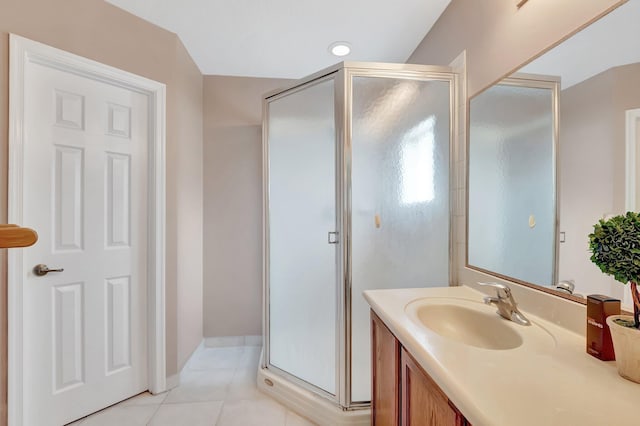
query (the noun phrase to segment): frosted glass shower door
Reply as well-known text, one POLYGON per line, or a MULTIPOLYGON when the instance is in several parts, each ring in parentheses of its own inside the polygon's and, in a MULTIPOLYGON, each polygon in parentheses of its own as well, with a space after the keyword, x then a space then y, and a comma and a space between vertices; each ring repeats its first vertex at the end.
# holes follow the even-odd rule
POLYGON ((392 78, 364 77, 352 77, 352 151, 351 192, 352 208, 351 231, 352 248, 351 355, 351 401, 370 401, 370 353, 369 308, 361 294, 368 289, 449 286, 449 246, 450 242, 449 207, 449 156, 451 133, 451 104, 452 80, 432 80, 428 81, 392 78))
POLYGON ((336 214, 336 138, 334 110, 334 80, 330 79, 288 92, 268 102, 268 154, 269 176, 268 225, 269 361, 271 365, 331 394, 336 395, 336 344, 337 244, 329 243, 336 240, 337 223, 336 214))
POLYGON ((523 281, 545 286, 554 285, 556 235, 555 142, 555 82, 509 79, 490 88, 472 99, 470 104, 469 153, 468 261, 471 266, 523 281))

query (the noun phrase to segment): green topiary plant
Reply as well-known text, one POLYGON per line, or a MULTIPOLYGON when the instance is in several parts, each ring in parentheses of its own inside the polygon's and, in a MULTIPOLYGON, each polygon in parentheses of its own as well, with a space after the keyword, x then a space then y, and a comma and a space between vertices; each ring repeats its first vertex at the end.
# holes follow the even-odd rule
POLYGON ((640 214, 628 211, 625 215, 615 216, 607 220, 600 220, 594 227, 593 233, 589 234, 590 250, 592 254, 591 261, 597 265, 603 273, 613 276, 616 280, 625 284, 630 283, 634 306, 634 326, 640 329, 640 296, 637 285, 640 281, 640 214))

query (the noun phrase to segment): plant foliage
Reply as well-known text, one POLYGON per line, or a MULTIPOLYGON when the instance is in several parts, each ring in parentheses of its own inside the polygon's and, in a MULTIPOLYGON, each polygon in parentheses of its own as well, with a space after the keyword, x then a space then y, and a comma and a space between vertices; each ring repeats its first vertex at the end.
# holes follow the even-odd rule
POLYGON ((594 227, 594 232, 589 235, 589 244, 592 255, 590 260, 598 266, 603 273, 613 276, 616 280, 625 284, 631 281, 636 282, 640 281, 640 214, 628 211, 625 215, 619 215, 606 220, 600 220, 594 227))

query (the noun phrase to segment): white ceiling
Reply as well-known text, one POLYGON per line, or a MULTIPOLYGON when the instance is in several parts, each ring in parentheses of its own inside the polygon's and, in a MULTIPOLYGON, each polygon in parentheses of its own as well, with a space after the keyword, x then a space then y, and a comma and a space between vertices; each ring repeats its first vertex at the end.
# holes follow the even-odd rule
POLYGON ((231 0, 105 0, 119 7, 177 34, 184 44, 203 74, 289 78, 300 78, 343 60, 358 61, 405 62, 447 6, 450 0, 231 0), (352 47, 352 53, 341 60, 328 52, 329 45, 335 41, 348 41, 352 47))
POLYGON ((520 72, 560 76, 562 90, 570 87, 611 68, 617 66, 640 62, 640 25, 638 21, 640 17, 640 0, 631 0, 591 25, 521 69, 520 72))

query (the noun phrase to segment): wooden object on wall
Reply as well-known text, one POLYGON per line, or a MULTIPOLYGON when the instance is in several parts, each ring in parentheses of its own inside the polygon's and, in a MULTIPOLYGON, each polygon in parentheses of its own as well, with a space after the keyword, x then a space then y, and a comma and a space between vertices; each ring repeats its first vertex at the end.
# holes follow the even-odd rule
POLYGON ((0 249, 26 247, 33 245, 37 241, 38 237, 37 233, 33 229, 20 227, 12 224, 0 224, 0 249))
POLYGON ((372 426, 398 426, 400 421, 399 402, 399 380, 400 344, 391 332, 373 311, 371 311, 372 365, 372 426))

